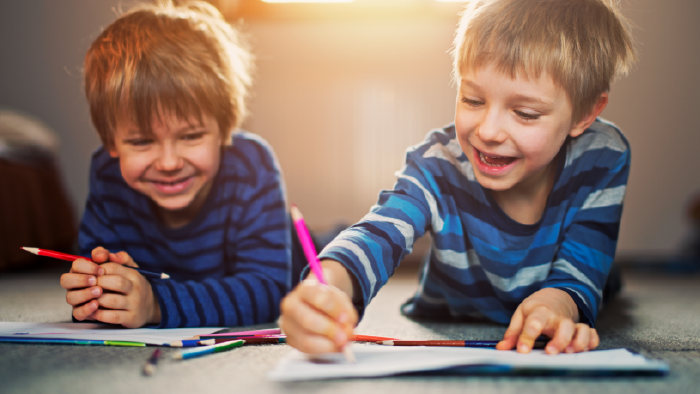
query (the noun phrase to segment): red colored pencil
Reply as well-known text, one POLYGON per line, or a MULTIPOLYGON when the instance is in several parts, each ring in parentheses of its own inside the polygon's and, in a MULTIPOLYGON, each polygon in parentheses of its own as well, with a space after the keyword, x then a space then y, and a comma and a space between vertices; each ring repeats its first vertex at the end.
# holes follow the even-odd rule
MULTIPOLYGON (((67 261, 74 261, 78 259, 84 259, 88 261, 92 261, 90 258, 48 250, 38 248, 24 247, 20 248, 35 255, 36 255, 49 257, 67 261)), ((124 266, 135 270, 141 273, 142 275, 156 279, 168 279, 171 277, 167 274, 163 273, 156 273, 145 270, 139 268, 127 266, 124 266)))

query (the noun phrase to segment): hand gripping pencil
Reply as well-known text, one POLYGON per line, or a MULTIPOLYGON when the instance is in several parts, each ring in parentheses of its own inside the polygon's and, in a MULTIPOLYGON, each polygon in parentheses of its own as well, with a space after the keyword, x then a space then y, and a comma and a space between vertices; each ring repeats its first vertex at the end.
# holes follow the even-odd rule
MULTIPOLYGON (((291 215, 298 234, 299 240, 302 246, 310 267, 316 277, 321 284, 328 285, 324 278, 320 263, 318 259, 316 251, 302 215, 298 208, 292 204, 291 209, 291 215)), ((350 346, 344 346, 343 351, 345 357, 348 362, 355 362, 355 358, 350 346)))
MULTIPOLYGON (((27 251, 36 255, 50 257, 62 260, 69 261, 73 261, 81 258, 89 261, 93 261, 86 257, 73 255, 54 251, 37 248, 26 247, 22 247, 23 250, 27 251)), ((145 270, 139 268, 123 265, 125 267, 133 269, 140 273, 145 277, 153 279, 168 279, 171 277, 167 274, 163 273, 156 273, 145 270)))

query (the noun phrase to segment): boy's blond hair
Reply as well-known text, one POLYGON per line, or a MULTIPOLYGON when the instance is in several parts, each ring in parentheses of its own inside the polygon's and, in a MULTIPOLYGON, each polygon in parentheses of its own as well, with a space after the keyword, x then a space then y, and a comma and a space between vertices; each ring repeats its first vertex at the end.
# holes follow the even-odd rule
POLYGON ((239 33, 224 20, 220 12, 210 4, 198 0, 175 6, 171 0, 161 0, 156 3, 137 6, 122 15, 99 35, 88 50, 85 60, 85 92, 90 106, 91 118, 104 145, 107 149, 114 147, 114 133, 118 122, 131 122, 147 135, 152 133, 151 122, 166 112, 186 120, 193 116, 202 124, 202 110, 217 120, 223 141, 228 139, 233 129, 239 127, 247 113, 246 100, 251 82, 252 57, 239 33))
POLYGON ((544 70, 565 90, 573 106, 572 122, 578 122, 593 108, 600 94, 609 91, 611 82, 618 76, 627 74, 636 58, 629 22, 622 16, 616 0, 473 0, 466 7, 458 27, 453 48, 453 77, 458 86, 462 76, 483 66, 492 65, 498 70, 514 78, 519 74, 529 78, 538 78, 544 70))

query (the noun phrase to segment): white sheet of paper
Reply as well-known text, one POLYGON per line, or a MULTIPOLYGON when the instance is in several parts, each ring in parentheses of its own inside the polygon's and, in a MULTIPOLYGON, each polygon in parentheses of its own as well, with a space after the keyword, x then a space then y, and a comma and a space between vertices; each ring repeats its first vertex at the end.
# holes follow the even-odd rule
POLYGON ((619 371, 668 371, 668 365, 660 361, 647 359, 624 349, 603 350, 572 354, 547 355, 542 350, 535 350, 528 354, 521 354, 514 351, 499 351, 492 349, 437 347, 400 347, 352 344, 357 362, 353 364, 345 362, 342 354, 325 354, 312 360, 308 355, 295 351, 282 359, 268 375, 269 380, 280 382, 342 378, 387 376, 412 372, 435 371, 453 367, 487 365, 509 366, 515 369, 561 370, 598 371, 602 370, 619 371))
POLYGON ((56 338, 86 340, 102 340, 138 342, 155 345, 160 345, 175 341, 189 338, 195 335, 209 334, 219 330, 224 327, 183 328, 167 329, 153 329, 145 328, 137 329, 113 328, 116 326, 97 323, 35 323, 13 322, 0 322, 0 336, 9 337, 32 338, 56 338))

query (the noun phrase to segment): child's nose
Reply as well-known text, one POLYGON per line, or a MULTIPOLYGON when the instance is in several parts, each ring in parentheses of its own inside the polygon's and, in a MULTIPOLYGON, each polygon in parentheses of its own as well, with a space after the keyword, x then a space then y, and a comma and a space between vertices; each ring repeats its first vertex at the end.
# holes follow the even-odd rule
POLYGON ((500 119, 500 114, 496 111, 488 111, 476 129, 476 134, 483 142, 494 143, 501 143, 505 141, 507 137, 507 134, 502 126, 503 123, 500 119))
POLYGON ((172 171, 179 170, 183 164, 183 160, 179 154, 173 149, 164 149, 158 161, 158 170, 163 171, 172 171))

